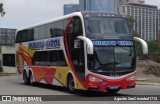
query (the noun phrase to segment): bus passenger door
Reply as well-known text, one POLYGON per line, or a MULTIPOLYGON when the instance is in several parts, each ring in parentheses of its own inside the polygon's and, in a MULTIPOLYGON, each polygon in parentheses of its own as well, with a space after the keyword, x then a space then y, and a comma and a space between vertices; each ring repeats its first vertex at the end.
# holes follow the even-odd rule
POLYGON ((66 40, 68 45, 67 47, 69 52, 69 56, 67 57, 70 57, 71 61, 70 64, 73 64, 70 66, 73 66, 72 70, 76 70, 75 71, 80 79, 82 80, 80 81, 84 81, 85 79, 85 64, 84 49, 84 44, 82 40, 79 40, 75 37, 80 36, 84 35, 83 34, 83 32, 81 20, 78 16, 74 16, 76 17, 73 17, 69 25, 67 34, 66 38, 67 38, 66 40))

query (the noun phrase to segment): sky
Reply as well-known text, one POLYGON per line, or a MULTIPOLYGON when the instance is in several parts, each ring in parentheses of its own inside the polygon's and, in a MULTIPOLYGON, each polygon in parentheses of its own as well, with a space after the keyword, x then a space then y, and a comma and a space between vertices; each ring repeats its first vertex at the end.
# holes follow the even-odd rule
MULTIPOLYGON (((0 4, 2 2, 4 5, 4 9, 6 13, 4 17, 0 17, 0 28, 12 28, 16 29, 28 26, 44 21, 58 17, 62 16, 63 14, 63 5, 66 4, 75 4, 79 3, 79 0, 0 0, 0 4)), ((160 7, 160 0, 145 0, 147 5, 148 4, 155 5, 160 7)))

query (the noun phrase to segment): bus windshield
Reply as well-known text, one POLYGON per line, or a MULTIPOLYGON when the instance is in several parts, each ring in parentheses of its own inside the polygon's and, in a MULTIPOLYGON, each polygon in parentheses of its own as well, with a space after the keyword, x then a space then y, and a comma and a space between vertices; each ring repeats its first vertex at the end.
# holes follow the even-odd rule
POLYGON ((132 47, 94 47, 94 54, 92 55, 88 55, 88 68, 90 71, 97 72, 120 72, 131 71, 135 70, 135 66, 136 60, 134 52, 134 48, 132 47))
POLYGON ((111 17, 105 18, 96 18, 90 17, 92 18, 86 18, 85 21, 86 36, 91 39, 132 39, 132 36, 130 26, 127 19, 123 18, 109 18, 111 17))

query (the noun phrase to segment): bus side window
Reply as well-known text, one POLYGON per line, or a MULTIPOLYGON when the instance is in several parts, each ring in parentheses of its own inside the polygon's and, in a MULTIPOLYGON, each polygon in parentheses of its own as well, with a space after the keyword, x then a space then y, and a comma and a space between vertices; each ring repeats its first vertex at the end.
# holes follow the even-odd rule
POLYGON ((22 32, 20 30, 17 34, 16 39, 16 43, 18 43, 22 42, 22 32))
POLYGON ((65 19, 64 21, 63 19, 63 24, 64 32, 65 32, 68 22, 69 19, 65 19))
POLYGON ((69 26, 68 33, 73 33, 73 24, 70 24, 69 26))
POLYGON ((57 21, 59 22, 55 22, 55 28, 54 28, 56 32, 56 36, 63 36, 64 31, 63 22, 64 21, 57 21))
POLYGON ((23 30, 21 36, 22 34, 22 40, 21 38, 22 42, 26 42, 27 40, 27 30, 23 30))
POLYGON ((49 65, 54 65, 55 61, 55 57, 54 59, 55 55, 55 52, 54 51, 50 51, 49 54, 48 58, 49 58, 48 62, 49 60, 49 65))
POLYGON ((54 28, 50 28, 50 31, 51 37, 56 37, 56 33, 57 34, 55 29, 54 28))
POLYGON ((41 51, 43 52, 36 52, 34 55, 32 62, 33 65, 41 65, 39 66, 43 65, 46 65, 47 61, 47 52, 45 51, 41 51))
POLYGON ((38 58, 39 54, 38 52, 35 52, 32 59, 32 63, 33 65, 37 65, 37 63, 39 59, 38 60, 39 56, 38 58))
POLYGON ((78 35, 82 35, 82 26, 80 18, 76 18, 74 24, 74 33, 76 33, 78 35))
POLYGON ((41 51, 35 52, 35 53, 32 60, 32 64, 35 65, 39 65, 42 66, 40 65, 45 66, 43 65, 47 66, 49 65, 50 66, 67 66, 67 64, 64 54, 63 50, 55 50, 53 51, 41 51))
POLYGON ((27 41, 33 41, 34 39, 34 29, 31 29, 27 30, 27 41))
POLYGON ((57 53, 58 55, 59 66, 67 66, 67 64, 64 56, 64 52, 61 50, 57 53))
POLYGON ((49 61, 50 65, 57 66, 67 66, 65 57, 64 56, 63 50, 58 50, 54 51, 50 51, 49 54, 49 61))

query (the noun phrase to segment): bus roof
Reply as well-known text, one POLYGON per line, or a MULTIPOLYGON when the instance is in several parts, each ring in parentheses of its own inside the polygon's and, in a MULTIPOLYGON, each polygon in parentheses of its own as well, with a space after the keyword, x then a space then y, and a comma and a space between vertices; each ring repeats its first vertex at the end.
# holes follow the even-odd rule
POLYGON ((35 24, 34 24, 30 26, 28 26, 24 28, 17 29, 17 31, 16 32, 27 29, 29 29, 42 25, 46 24, 57 21, 64 19, 69 18, 73 16, 82 16, 81 12, 74 12, 74 13, 66 15, 56 18, 45 21, 35 24))
POLYGON ((87 17, 121 17, 123 16, 117 13, 111 13, 101 12, 87 11, 83 11, 81 12, 84 18, 87 17))
POLYGON ((29 29, 39 26, 53 22, 68 18, 73 17, 71 16, 75 16, 86 17, 84 18, 89 17, 101 17, 99 16, 108 17, 121 17, 123 16, 117 13, 111 13, 97 12, 86 11, 82 11, 80 12, 76 12, 66 15, 62 16, 58 18, 53 19, 38 23, 24 28, 17 29, 16 32, 23 30, 29 29))

